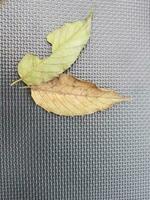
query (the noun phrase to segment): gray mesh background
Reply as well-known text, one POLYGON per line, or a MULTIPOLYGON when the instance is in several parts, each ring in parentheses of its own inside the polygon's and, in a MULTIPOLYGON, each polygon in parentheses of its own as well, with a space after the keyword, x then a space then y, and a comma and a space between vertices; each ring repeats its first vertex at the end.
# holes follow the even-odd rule
POLYGON ((5 200, 94 200, 150 200, 150 194, 150 0, 94 0, 52 0, 3 0, 0 6, 1 28, 1 95, 2 120, 1 127, 1 148, 0 152, 1 166, 0 174, 1 182, 0 199, 5 200), (45 38, 48 32, 68 21, 73 21, 84 17, 93 6, 94 8, 94 15, 92 36, 88 45, 70 71, 78 77, 95 82, 99 86, 112 88, 117 90, 124 95, 132 97, 132 102, 117 105, 107 111, 81 117, 63 117, 47 113, 35 105, 30 96, 30 91, 16 87, 10 87, 10 81, 17 79, 17 64, 26 52, 32 52, 41 56, 49 55, 51 49, 45 38))

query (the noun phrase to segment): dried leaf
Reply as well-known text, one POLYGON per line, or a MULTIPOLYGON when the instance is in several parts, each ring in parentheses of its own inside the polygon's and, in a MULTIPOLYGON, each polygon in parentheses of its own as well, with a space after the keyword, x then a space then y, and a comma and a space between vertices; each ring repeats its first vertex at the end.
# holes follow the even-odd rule
POLYGON ((101 88, 97 88, 96 85, 86 81, 76 79, 70 75, 65 74, 61 74, 59 78, 56 78, 46 83, 42 84, 38 86, 32 86, 31 89, 31 94, 36 104, 40 106, 49 112, 52 112, 61 115, 69 116, 82 115, 93 113, 97 111, 102 111, 105 109, 110 108, 113 104, 121 102, 126 100, 126 97, 122 97, 117 94, 116 92, 106 89, 101 88))
POLYGON ((19 63, 18 66, 18 72, 22 80, 28 85, 38 85, 44 82, 51 80, 55 77, 56 77, 70 67, 75 61, 86 44, 90 36, 91 26, 92 13, 90 13, 88 17, 86 19, 72 23, 67 23, 63 26, 57 29, 53 32, 48 35, 47 37, 47 41, 52 44, 52 54, 51 56, 44 59, 41 59, 34 55, 30 54, 25 55, 19 63))

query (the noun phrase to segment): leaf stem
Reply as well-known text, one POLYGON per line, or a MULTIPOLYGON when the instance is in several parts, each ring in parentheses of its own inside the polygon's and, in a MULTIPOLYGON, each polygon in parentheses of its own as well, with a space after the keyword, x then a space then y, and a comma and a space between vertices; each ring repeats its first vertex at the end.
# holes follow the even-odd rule
POLYGON ((19 89, 27 89, 32 87, 30 86, 22 86, 24 87, 19 87, 19 89))
POLYGON ((11 87, 12 86, 18 83, 19 82, 23 80, 21 79, 19 79, 11 83, 11 87))

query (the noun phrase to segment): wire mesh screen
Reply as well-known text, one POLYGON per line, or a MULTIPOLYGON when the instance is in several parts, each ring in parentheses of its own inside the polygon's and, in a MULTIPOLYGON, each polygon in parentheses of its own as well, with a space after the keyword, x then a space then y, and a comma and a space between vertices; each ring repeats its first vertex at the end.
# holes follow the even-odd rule
POLYGON ((0 200, 44 200, 48 199, 59 200, 150 200, 150 194, 150 0, 106 0, 71 0, 25 0, 4 0, 0 2, 1 58, 0 72, 1 80, 1 141, 1 147, 0 154, 1 166, 0 175, 1 179, 0 200), (102 87, 112 88, 124 95, 132 98, 131 102, 120 104, 106 111, 80 117, 64 117, 49 113, 36 106, 31 98, 29 89, 19 89, 19 86, 10 87, 10 83, 17 78, 17 63, 28 51, 43 57, 51 54, 51 48, 45 38, 48 33, 66 22, 71 22, 85 17, 91 8, 95 9, 92 30, 92 34, 89 42, 77 61, 73 65, 68 72, 80 78, 91 81, 102 87))

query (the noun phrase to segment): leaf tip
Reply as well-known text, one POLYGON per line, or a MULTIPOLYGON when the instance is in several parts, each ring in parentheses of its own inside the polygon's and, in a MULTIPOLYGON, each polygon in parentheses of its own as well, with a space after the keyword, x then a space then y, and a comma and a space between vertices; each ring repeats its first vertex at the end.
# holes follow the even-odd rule
POLYGON ((93 17, 93 13, 94 13, 92 8, 89 12, 87 18, 86 16, 86 20, 92 19, 93 17))
POLYGON ((90 9, 88 16, 93 17, 94 13, 93 9, 90 9))
POLYGON ((128 102, 126 101, 130 102, 131 101, 131 97, 122 96, 124 97, 120 97, 120 102, 128 102))
POLYGON ((124 101, 126 101, 131 102, 132 100, 132 98, 130 97, 124 97, 124 101))

